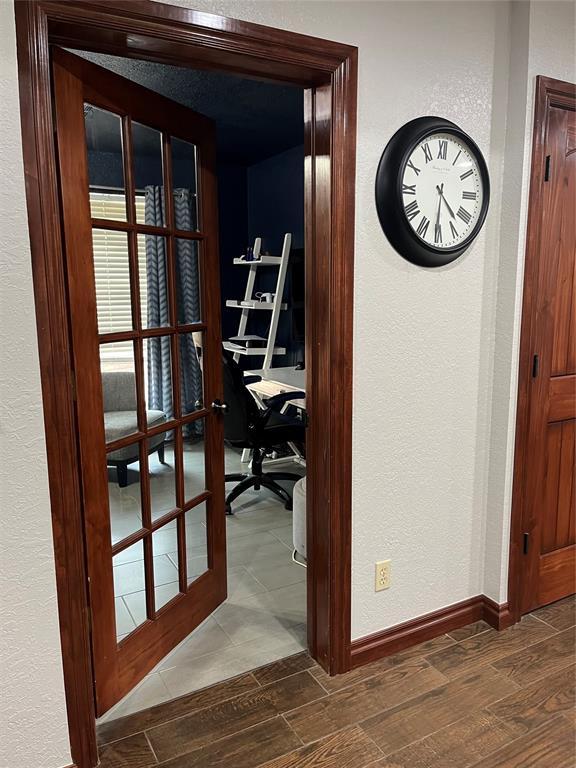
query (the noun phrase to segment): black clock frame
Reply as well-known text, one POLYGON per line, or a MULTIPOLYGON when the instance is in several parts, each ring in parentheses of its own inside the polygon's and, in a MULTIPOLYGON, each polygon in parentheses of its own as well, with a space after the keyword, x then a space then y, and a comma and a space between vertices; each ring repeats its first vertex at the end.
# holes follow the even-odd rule
POLYGON ((452 262, 465 252, 477 236, 484 223, 488 211, 490 192, 489 174, 485 160, 478 146, 468 135, 452 122, 439 117, 428 116, 414 119, 403 126, 392 136, 381 157, 376 176, 375 190, 376 206, 381 226, 390 243, 401 256, 410 262, 422 267, 439 267, 452 262), (415 147, 428 135, 434 133, 448 133, 456 136, 465 143, 477 161, 483 186, 483 199, 479 217, 471 233, 462 243, 451 248, 440 249, 421 240, 411 227, 405 214, 403 202, 402 183, 404 168, 415 147))

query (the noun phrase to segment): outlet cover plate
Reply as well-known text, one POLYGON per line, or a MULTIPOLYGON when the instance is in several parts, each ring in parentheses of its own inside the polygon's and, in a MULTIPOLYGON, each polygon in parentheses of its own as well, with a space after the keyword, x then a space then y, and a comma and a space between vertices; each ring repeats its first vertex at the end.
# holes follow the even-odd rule
POLYGON ((391 580, 391 560, 384 560, 376 563, 375 568, 375 591, 381 591, 389 588, 391 580))

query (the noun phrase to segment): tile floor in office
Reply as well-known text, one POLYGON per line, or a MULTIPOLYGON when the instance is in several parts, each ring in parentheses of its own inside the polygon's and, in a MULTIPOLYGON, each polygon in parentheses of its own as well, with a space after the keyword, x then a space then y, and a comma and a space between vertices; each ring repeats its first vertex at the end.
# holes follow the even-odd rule
POLYGON ((573 768, 575 762, 575 644, 576 600, 569 598, 524 617, 521 622, 499 633, 481 621, 336 677, 329 677, 305 652, 143 712, 98 727, 101 768, 223 768, 497 768, 573 768))
MULTIPOLYGON (((292 562, 292 514, 270 493, 266 489, 246 492, 234 505, 234 516, 227 518, 228 576, 228 599, 207 620, 175 649, 130 693, 100 720, 108 721, 207 686, 300 651, 306 647, 306 569, 292 562)), ((117 628, 119 640, 146 619, 143 585, 143 564, 141 548, 131 547, 114 558, 117 628)), ((160 607, 178 593, 176 530, 173 522, 156 532, 153 540, 156 604, 160 607)), ((113 540, 118 541, 140 527, 140 514, 138 473, 132 470, 128 487, 121 490, 113 480, 109 483, 113 540)), ((166 450, 166 465, 161 465, 155 455, 150 457, 150 483, 154 518, 172 506, 174 479, 172 453, 166 450)), ((202 573, 206 566, 205 510, 203 505, 186 514, 187 541, 195 542, 187 551, 189 580, 202 573)), ((188 487, 203 488, 203 444, 196 443, 185 450, 185 472, 188 487)), ((241 472, 239 452, 226 448, 226 472, 241 472)), ((303 475, 305 469, 291 462, 277 468, 303 475)))

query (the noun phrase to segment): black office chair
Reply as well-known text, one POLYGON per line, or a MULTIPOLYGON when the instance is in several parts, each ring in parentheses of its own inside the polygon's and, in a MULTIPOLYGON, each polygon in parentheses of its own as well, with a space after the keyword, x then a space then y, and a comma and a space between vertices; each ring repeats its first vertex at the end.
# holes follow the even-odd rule
POLYGON ((223 350, 224 431, 226 441, 235 447, 252 449, 252 459, 249 473, 234 473, 225 475, 225 482, 239 482, 226 497, 226 514, 232 514, 231 503, 244 492, 252 487, 258 490, 262 487, 269 489, 283 501, 286 509, 292 510, 292 495, 276 481, 278 480, 299 480, 301 475, 284 472, 264 472, 262 464, 265 456, 276 446, 289 442, 303 445, 305 441, 305 424, 302 420, 291 418, 278 410, 289 400, 305 397, 304 393, 292 391, 265 399, 265 409, 259 407, 245 384, 260 380, 259 376, 245 377, 242 370, 228 351, 223 350))

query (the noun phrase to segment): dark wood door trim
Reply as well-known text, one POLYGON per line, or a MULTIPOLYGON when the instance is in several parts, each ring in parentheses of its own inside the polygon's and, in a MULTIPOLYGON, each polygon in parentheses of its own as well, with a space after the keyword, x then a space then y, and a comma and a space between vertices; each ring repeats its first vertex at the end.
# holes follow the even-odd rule
POLYGON ((73 375, 65 275, 60 226, 61 220, 50 82, 50 44, 56 44, 167 63, 223 69, 237 73, 301 85, 306 91, 306 181, 307 315, 308 405, 311 423, 308 441, 308 530, 311 566, 308 573, 310 651, 332 675, 350 667, 352 402, 352 325, 357 67, 357 49, 337 43, 144 0, 117 0, 113 3, 52 0, 16 0, 16 18, 23 149, 46 434, 63 661, 72 756, 79 768, 87 768, 97 764, 90 637, 90 611, 87 591, 73 375))
POLYGON ((519 378, 517 408, 510 544, 508 590, 509 609, 515 622, 522 616, 522 578, 524 570, 524 523, 526 511, 525 488, 525 475, 527 463, 531 385, 533 380, 532 370, 533 366, 536 296, 540 255, 540 237, 541 215, 544 192, 546 129, 550 108, 556 105, 566 107, 569 102, 576 109, 576 85, 538 75, 536 79, 536 88, 528 214, 526 241, 525 264, 519 366, 519 378))

